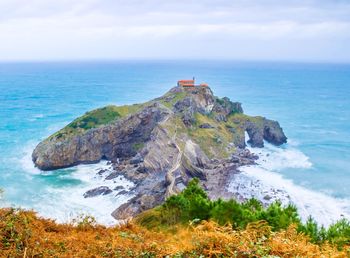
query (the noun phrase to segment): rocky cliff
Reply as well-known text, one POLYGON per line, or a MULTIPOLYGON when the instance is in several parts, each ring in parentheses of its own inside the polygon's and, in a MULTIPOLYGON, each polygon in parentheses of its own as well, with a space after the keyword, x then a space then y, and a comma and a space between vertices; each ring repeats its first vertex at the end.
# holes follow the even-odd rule
POLYGON ((117 209, 112 215, 120 219, 125 213, 133 215, 159 204, 166 198, 182 190, 191 178, 198 177, 212 198, 224 197, 232 197, 226 190, 226 185, 231 175, 242 165, 253 164, 256 157, 245 149, 246 145, 245 132, 249 135, 248 143, 255 147, 264 147, 264 140, 275 145, 282 145, 287 139, 278 122, 261 117, 253 117, 244 114, 240 103, 231 101, 227 98, 219 98, 214 95, 209 87, 198 87, 186 89, 181 87, 175 87, 163 96, 143 104, 128 106, 109 106, 89 112, 74 121, 47 139, 38 144, 32 155, 33 161, 37 167, 43 170, 50 170, 72 166, 79 164, 97 162, 103 159, 112 161, 114 172, 110 175, 106 175, 106 180, 114 176, 122 175, 134 182, 136 186, 133 190, 135 197, 117 209))

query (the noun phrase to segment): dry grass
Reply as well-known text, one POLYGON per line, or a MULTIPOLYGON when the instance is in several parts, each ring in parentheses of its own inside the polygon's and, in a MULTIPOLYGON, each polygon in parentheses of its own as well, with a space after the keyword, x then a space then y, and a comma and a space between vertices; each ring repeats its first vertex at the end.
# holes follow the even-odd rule
POLYGON ((349 253, 345 251, 348 247, 340 251, 328 244, 320 246, 310 243, 307 237, 297 233, 296 229, 292 226, 286 230, 277 233, 271 232, 270 228, 265 222, 258 222, 249 225, 246 230, 234 231, 230 225, 220 226, 213 222, 204 222, 198 225, 185 227, 175 227, 165 230, 151 231, 133 222, 129 222, 119 227, 107 227, 96 225, 91 218, 84 218, 74 224, 58 224, 51 220, 39 218, 32 212, 9 209, 0 209, 0 257, 168 257, 220 257, 348 257, 349 253))

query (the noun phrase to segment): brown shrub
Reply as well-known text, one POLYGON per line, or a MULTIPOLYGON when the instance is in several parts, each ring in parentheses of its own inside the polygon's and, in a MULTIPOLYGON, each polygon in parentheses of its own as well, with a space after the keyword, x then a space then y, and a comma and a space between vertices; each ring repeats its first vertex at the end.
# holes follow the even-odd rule
POLYGON ((284 257, 347 257, 346 247, 343 252, 328 244, 320 246, 310 243, 308 238, 296 231, 295 227, 291 226, 287 230, 275 233, 271 231, 270 227, 263 221, 250 224, 246 230, 233 231, 231 225, 220 226, 211 221, 202 223, 196 226, 180 227, 157 230, 151 230, 141 226, 132 221, 128 221, 117 227, 107 227, 96 224, 90 217, 84 218, 71 224, 58 224, 52 220, 40 218, 33 212, 13 209, 0 209, 0 257, 166 257, 198 257, 202 255, 206 257, 261 257, 269 255, 284 257))

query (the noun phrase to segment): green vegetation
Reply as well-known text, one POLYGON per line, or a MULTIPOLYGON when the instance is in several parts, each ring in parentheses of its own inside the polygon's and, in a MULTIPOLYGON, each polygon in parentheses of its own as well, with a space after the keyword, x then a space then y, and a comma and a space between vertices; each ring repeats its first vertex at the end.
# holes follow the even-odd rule
POLYGON ((298 232, 306 235, 315 243, 320 244, 328 242, 337 246, 340 248, 350 244, 350 222, 344 219, 333 224, 327 229, 318 226, 316 222, 311 218, 306 223, 302 223, 295 206, 291 205, 284 207, 278 202, 273 203, 265 208, 257 199, 251 199, 243 203, 240 203, 232 199, 227 201, 221 200, 211 201, 204 190, 200 187, 198 179, 192 179, 184 191, 167 199, 163 205, 142 214, 138 217, 138 222, 142 225, 149 228, 165 228, 173 225, 180 224, 185 225, 190 221, 198 223, 204 220, 212 220, 222 226, 229 224, 235 229, 243 230, 252 223, 256 223, 263 221, 274 231, 286 230, 292 225, 296 225, 298 232))
POLYGON ((66 138, 72 136, 81 134, 90 129, 99 127, 116 121, 121 118, 125 117, 133 113, 135 113, 141 109, 142 105, 134 104, 136 105, 115 106, 111 105, 101 108, 90 111, 86 113, 82 116, 76 119, 65 127, 50 137, 50 138, 54 137, 58 139, 61 138, 66 138))
POLYGON ((160 102, 165 106, 169 108, 172 108, 174 104, 180 100, 184 99, 186 97, 187 93, 183 91, 180 92, 174 93, 169 93, 167 94, 163 97, 162 98, 160 102))
POLYGON ((191 137, 201 148, 209 158, 219 157, 220 158, 226 158, 235 151, 234 147, 229 147, 233 140, 234 135, 225 125, 227 124, 224 122, 219 122, 214 119, 212 115, 205 115, 198 113, 194 115, 196 121, 192 128, 188 128, 188 133, 191 137), (199 128, 203 124, 209 124, 213 126, 213 128, 199 128))
POLYGON ((107 227, 98 225, 92 216, 81 216, 69 224, 59 224, 51 220, 38 217, 34 212, 11 208, 7 209, 0 209, 0 257, 7 257, 183 257, 316 257, 350 257, 350 227, 349 222, 344 219, 334 224, 327 229, 318 227, 316 223, 311 219, 305 224, 300 221, 294 206, 282 207, 279 203, 275 203, 265 209, 257 200, 250 200, 242 204, 229 200, 210 201, 205 193, 199 186, 199 180, 193 180, 188 185, 186 189, 178 195, 170 197, 163 205, 140 214, 137 218, 115 227, 107 227))
MULTIPOLYGON (((263 117, 253 117, 239 113, 234 113, 228 117, 227 121, 217 121, 215 117, 218 113, 213 112, 209 114, 194 113, 194 123, 191 127, 186 127, 183 123, 181 116, 175 116, 169 119, 164 126, 172 137, 176 131, 177 136, 184 134, 190 136, 193 141, 199 145, 206 155, 210 158, 228 158, 236 149, 232 143, 238 144, 244 140, 245 130, 244 125, 248 122, 252 122, 258 126, 263 126, 263 117), (201 128, 199 127, 204 124, 209 124, 214 128, 201 128)), ((182 146, 181 142, 178 146, 182 146)), ((177 138, 181 140, 181 137, 177 138)))
POLYGON ((144 146, 144 144, 142 141, 141 143, 137 143, 133 144, 133 150, 137 152, 137 151, 141 150, 144 146))

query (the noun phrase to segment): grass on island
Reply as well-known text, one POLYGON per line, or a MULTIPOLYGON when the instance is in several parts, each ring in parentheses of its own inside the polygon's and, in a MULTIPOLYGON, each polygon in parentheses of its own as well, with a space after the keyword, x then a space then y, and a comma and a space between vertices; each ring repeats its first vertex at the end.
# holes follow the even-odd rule
POLYGON ((212 115, 207 115, 196 113, 195 116, 195 123, 192 128, 189 128, 188 133, 195 142, 199 145, 206 155, 210 158, 226 158, 235 151, 235 147, 230 145, 233 141, 234 134, 225 126, 225 122, 219 122, 214 119, 212 115), (209 124, 214 128, 199 128, 203 124, 209 124))
POLYGON ((254 117, 243 114, 237 113, 228 116, 227 121, 217 121, 215 118, 215 112, 206 115, 198 113, 195 114, 195 122, 193 126, 188 129, 188 134, 201 148, 209 158, 228 158, 236 149, 234 145, 238 145, 239 142, 244 142, 245 132, 245 123, 251 122, 258 127, 263 127, 263 122, 264 118, 259 116, 254 117), (214 128, 199 128, 203 124, 209 124, 214 128))
POLYGON ((34 212, 15 209, 0 209, 0 257, 7 257, 350 257, 350 226, 348 221, 342 220, 334 224, 327 229, 320 227, 311 219, 305 224, 301 222, 294 206, 282 207, 278 202, 264 209, 258 201, 252 200, 240 204, 232 200, 228 201, 210 201, 205 192, 198 186, 198 180, 190 181, 187 188, 181 193, 168 199, 163 205, 140 214, 137 218, 115 227, 107 227, 98 225, 92 217, 82 217, 69 224, 58 224, 51 220, 40 218, 34 212))
POLYGON ((141 109, 142 105, 136 104, 132 105, 117 106, 111 105, 93 110, 86 113, 82 116, 76 119, 65 127, 51 136, 50 138, 54 138, 58 139, 63 138, 68 138, 72 136, 82 134, 88 130, 93 128, 97 128, 101 126, 109 124, 116 121, 121 118, 123 118, 131 114, 135 113, 141 109))

